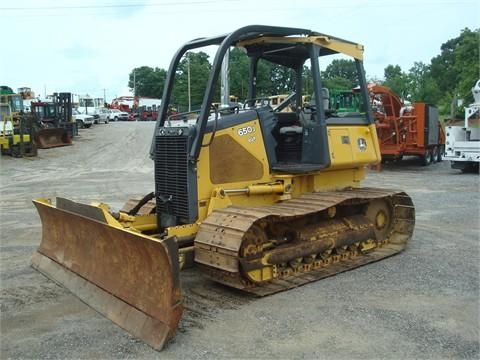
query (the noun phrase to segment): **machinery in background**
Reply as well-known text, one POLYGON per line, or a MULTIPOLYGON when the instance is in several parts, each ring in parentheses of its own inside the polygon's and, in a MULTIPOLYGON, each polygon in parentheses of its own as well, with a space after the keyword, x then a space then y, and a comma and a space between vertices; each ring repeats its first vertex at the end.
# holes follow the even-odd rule
POLYGON ((129 113, 129 121, 156 121, 158 114, 158 110, 161 104, 161 99, 145 97, 133 96, 122 96, 112 100, 109 108, 113 109, 117 109, 121 111, 129 113))
POLYGON ((158 113, 158 109, 155 105, 151 106, 147 106, 143 105, 145 106, 141 106, 131 109, 130 111, 128 120, 132 121, 154 121, 157 119, 158 113))
POLYGON ((135 102, 135 97, 133 96, 121 96, 112 100, 111 104, 109 106, 110 109, 116 109, 129 113, 132 109, 135 102))
POLYGON ((132 111, 138 114, 137 120, 144 121, 156 121, 158 116, 158 111, 160 107, 161 103, 161 99, 150 98, 144 97, 135 97, 134 102, 134 106, 132 111))
POLYGON ((474 98, 474 102, 465 108, 464 124, 460 125, 450 125, 446 126, 446 146, 444 156, 444 160, 450 160, 452 169, 459 169, 463 172, 479 172, 480 154, 480 122, 478 121, 479 115, 477 117, 476 126, 472 126, 473 121, 469 118, 480 112, 480 80, 478 80, 472 89, 472 93, 474 98))
POLYGON ((0 149, 2 154, 10 155, 14 157, 33 156, 37 156, 37 148, 33 141, 33 124, 30 118, 24 113, 22 96, 13 92, 11 88, 7 86, 0 86, 0 149))
POLYGON ((377 133, 382 157, 382 161, 401 160, 403 156, 417 156, 421 158, 423 166, 442 160, 442 155, 445 149, 445 132, 439 120, 439 116, 437 108, 431 105, 424 103, 415 103, 411 105, 405 104, 390 88, 374 84, 370 84, 368 88, 375 119, 377 133))
POLYGON ((36 128, 34 136, 35 142, 39 148, 43 149, 62 146, 71 145, 73 137, 79 134, 77 124, 72 115, 72 98, 71 93, 62 92, 53 94, 51 102, 39 101, 31 101, 31 114, 35 120, 36 128))
POLYGON ((367 165, 379 163, 381 159, 374 119, 369 105, 369 95, 365 79, 362 45, 306 29, 253 25, 241 28, 231 33, 208 38, 198 38, 183 45, 175 54, 168 70, 158 118, 153 134, 150 155, 154 162, 155 191, 139 199, 128 201, 120 211, 114 211, 106 204, 84 204, 61 198, 55 200, 39 199, 34 201, 42 222, 42 242, 31 260, 35 268, 69 289, 92 307, 156 349, 161 349, 175 334, 183 309, 180 268, 192 265, 213 280, 248 293, 263 296, 286 290, 379 260, 402 251, 414 232, 415 212, 411 198, 402 191, 360 187, 367 165), (322 86, 319 58, 346 57, 354 60, 359 82, 359 90, 366 110, 339 117, 329 110, 322 86), (209 75, 204 84, 204 96, 199 110, 169 115, 176 91, 174 77, 184 56, 213 46, 218 47, 209 75), (243 107, 237 106, 229 111, 212 106, 218 93, 221 70, 231 46, 245 50, 245 61, 249 61, 248 97, 243 107), (292 75, 290 95, 274 109, 267 101, 257 101, 265 94, 258 94, 257 79, 268 79, 261 62, 267 62, 292 75), (304 67, 311 66, 311 78, 305 82, 314 93, 308 104, 303 105, 304 67), (283 112, 293 104, 297 111, 283 112))
POLYGON ((338 113, 342 114, 352 112, 357 112, 361 110, 361 97, 359 92, 357 91, 342 89, 329 89, 330 103, 332 108, 338 113))
POLYGON ((37 148, 33 140, 32 131, 33 125, 31 121, 31 118, 22 114, 14 116, 10 105, 6 103, 0 103, 0 148, 2 155, 6 154, 14 157, 33 156, 37 156, 37 148))

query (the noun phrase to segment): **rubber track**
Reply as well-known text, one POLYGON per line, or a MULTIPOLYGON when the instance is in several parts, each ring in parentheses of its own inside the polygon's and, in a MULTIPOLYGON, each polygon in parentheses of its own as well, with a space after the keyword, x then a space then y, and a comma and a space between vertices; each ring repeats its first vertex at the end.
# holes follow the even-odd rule
POLYGON ((205 265, 199 266, 205 273, 216 281, 238 288, 258 296, 264 296, 293 288, 355 268, 393 255, 403 250, 413 233, 415 218, 414 207, 411 199, 406 193, 394 190, 371 188, 362 188, 339 191, 311 193, 305 194, 297 198, 268 206, 260 207, 244 208, 233 206, 223 209, 214 211, 201 225, 195 241, 204 244, 210 245, 215 252, 216 256, 223 254, 230 256, 237 256, 245 232, 256 222, 262 219, 273 216, 282 218, 287 221, 293 218, 303 216, 324 210, 332 206, 353 204, 383 198, 389 198, 393 207, 392 211, 394 224, 391 232, 384 243, 370 252, 362 253, 354 257, 336 262, 303 272, 299 271, 290 276, 275 279, 265 283, 255 284, 244 280, 240 272, 235 273, 205 265))

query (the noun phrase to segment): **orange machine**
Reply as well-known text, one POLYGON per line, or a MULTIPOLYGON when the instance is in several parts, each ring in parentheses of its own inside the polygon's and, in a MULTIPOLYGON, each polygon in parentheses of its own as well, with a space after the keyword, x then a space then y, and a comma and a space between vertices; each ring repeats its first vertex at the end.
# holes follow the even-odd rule
POLYGON ((441 161, 445 146, 445 133, 440 123, 437 107, 424 103, 414 103, 411 105, 407 105, 390 89, 386 87, 378 85, 369 85, 370 97, 374 114, 382 158, 382 161, 395 160, 400 160, 405 155, 411 155, 421 157, 423 165, 428 165, 433 162, 441 161))

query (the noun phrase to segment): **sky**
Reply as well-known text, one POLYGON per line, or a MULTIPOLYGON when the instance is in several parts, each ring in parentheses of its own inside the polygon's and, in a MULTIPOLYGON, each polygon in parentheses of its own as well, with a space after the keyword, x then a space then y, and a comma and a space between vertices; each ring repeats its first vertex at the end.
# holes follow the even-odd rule
POLYGON ((480 0, 293 0, 112 0, 0 0, 0 27, 3 43, 0 59, 0 85, 7 85, 16 91, 20 87, 29 87, 41 97, 54 92, 68 92, 106 98, 107 102, 118 96, 131 94, 128 87, 128 75, 135 67, 146 66, 168 69, 170 61, 177 49, 187 41, 200 37, 208 37, 228 33, 240 27, 255 24, 304 28, 356 42, 364 45, 364 65, 368 78, 382 79, 385 67, 390 64, 399 66, 406 72, 417 62, 429 63, 432 58, 440 54, 440 46, 448 40, 458 37, 464 28, 476 29, 480 28, 480 0))

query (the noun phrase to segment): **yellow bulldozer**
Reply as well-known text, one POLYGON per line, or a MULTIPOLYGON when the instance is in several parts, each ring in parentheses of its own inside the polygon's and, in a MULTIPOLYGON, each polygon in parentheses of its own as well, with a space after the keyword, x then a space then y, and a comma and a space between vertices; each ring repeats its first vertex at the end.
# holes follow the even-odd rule
POLYGON ((404 249, 414 230, 415 212, 411 198, 403 191, 360 187, 367 165, 379 163, 381 158, 363 67, 363 47, 355 43, 306 29, 251 25, 225 35, 196 39, 185 44, 175 53, 168 71, 150 153, 154 163, 155 190, 141 199, 129 199, 121 210, 115 211, 103 203, 83 204, 63 198, 34 200, 43 225, 42 241, 32 260, 34 267, 70 290, 88 304, 120 326, 156 349, 161 349, 174 335, 183 311, 180 269, 191 266, 219 283, 259 296, 263 296, 289 289, 390 256, 404 249), (339 54, 355 61, 365 112, 339 116, 329 106, 322 83, 320 61, 339 54), (168 113, 169 104, 174 103, 173 90, 180 63, 192 51, 211 46, 217 47, 199 111, 180 114, 168 113), (242 48, 250 62, 248 99, 232 108, 213 107, 225 56, 233 47, 242 48), (261 64, 266 62, 290 71, 294 84, 290 95, 274 109, 269 103, 267 94, 259 94, 261 64), (307 95, 304 67, 309 67, 309 104, 301 101, 307 95), (295 111, 281 111, 288 107, 295 111))

